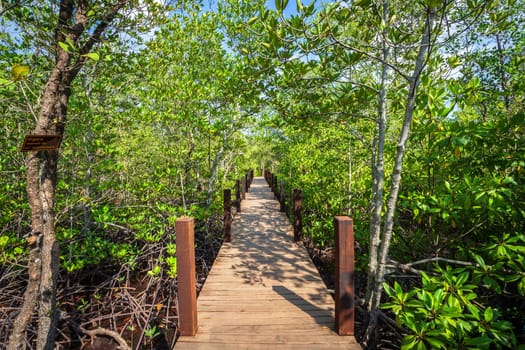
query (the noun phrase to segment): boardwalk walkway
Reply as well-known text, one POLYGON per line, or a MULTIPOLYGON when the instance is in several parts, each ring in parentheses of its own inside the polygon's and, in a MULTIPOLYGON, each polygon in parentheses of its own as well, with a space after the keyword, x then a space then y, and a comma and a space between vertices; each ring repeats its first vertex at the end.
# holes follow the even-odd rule
POLYGON ((263 178, 255 178, 245 200, 242 204, 242 212, 236 216, 232 226, 232 243, 224 243, 198 298, 198 320, 199 328, 196 336, 183 336, 178 339, 174 350, 225 349, 349 349, 354 350, 361 349, 353 337, 338 336, 334 331, 334 303, 307 252, 302 246, 293 242, 293 231, 284 213, 279 213, 279 207, 263 178))

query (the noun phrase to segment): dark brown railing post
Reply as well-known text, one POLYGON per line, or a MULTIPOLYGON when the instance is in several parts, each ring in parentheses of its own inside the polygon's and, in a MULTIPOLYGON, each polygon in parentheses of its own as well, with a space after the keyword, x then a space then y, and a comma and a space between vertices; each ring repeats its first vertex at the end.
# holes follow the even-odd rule
POLYGON ((246 180, 245 176, 242 176, 241 179, 241 188, 242 186, 241 193, 241 199, 244 200, 246 199, 246 180))
POLYGON ((277 199, 278 199, 278 177, 276 176, 274 176, 273 188, 274 198, 277 199))
POLYGON ((246 191, 247 193, 249 190, 250 186, 250 182, 248 173, 246 174, 245 175, 246 191))
POLYGON ((353 220, 346 216, 336 216, 334 220, 336 253, 335 270, 335 329, 339 335, 346 336, 354 336, 354 296, 355 292, 354 287, 354 241, 353 220))
POLYGON ((241 212, 241 187, 240 180, 236 180, 236 199, 235 203, 236 205, 236 210, 237 212, 241 212))
POLYGON ((178 302, 179 324, 180 335, 185 336, 192 336, 196 334, 198 326, 197 321, 197 306, 195 256, 194 241, 194 218, 183 217, 176 220, 176 234, 178 283, 178 302))
POLYGON ((294 204, 294 241, 297 242, 299 241, 302 234, 302 194, 300 189, 294 189, 294 194, 293 198, 294 204))
POLYGON ((269 179, 268 184, 269 186, 272 190, 273 192, 273 173, 269 172, 269 179))
POLYGON ((282 180, 280 182, 280 212, 286 212, 285 197, 285 182, 286 181, 282 180))
POLYGON ((227 242, 231 242, 231 229, 232 223, 231 200, 231 189, 225 189, 224 192, 224 213, 223 217, 224 233, 224 241, 227 242))
POLYGON ((290 205, 287 206, 287 215, 291 223, 292 222, 293 224, 294 206, 294 190, 292 189, 290 189, 288 195, 290 205))

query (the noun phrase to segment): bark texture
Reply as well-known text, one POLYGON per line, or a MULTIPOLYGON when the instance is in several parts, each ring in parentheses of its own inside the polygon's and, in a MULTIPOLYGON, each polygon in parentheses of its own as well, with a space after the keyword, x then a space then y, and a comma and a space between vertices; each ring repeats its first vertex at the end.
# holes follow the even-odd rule
MULTIPOLYGON (((57 178, 58 151, 49 151, 31 152, 27 159, 27 192, 31 213, 31 234, 28 240, 31 249, 28 268, 29 276, 23 304, 14 322, 14 327, 9 340, 8 350, 25 349, 25 332, 34 314, 35 306, 38 311, 38 328, 36 349, 50 350, 54 348, 55 331, 58 317, 56 307, 57 278, 59 270, 59 250, 55 234, 55 216, 54 209, 57 178)), ((55 33, 56 62, 45 86, 37 122, 33 133, 40 135, 63 135, 66 122, 68 104, 71 93, 71 84, 88 58, 83 54, 89 53, 95 44, 100 41, 100 37, 127 1, 118 1, 100 18, 95 27, 90 28, 88 21, 89 2, 85 0, 61 0, 59 8, 58 21, 55 33), (65 51, 59 46, 60 42, 72 42, 78 50, 65 51), (94 29, 83 41, 81 36, 87 33, 87 29, 94 29)))
POLYGON ((367 286, 371 291, 367 293, 367 309, 369 312, 369 319, 365 337, 365 343, 368 348, 375 348, 375 335, 379 314, 379 310, 383 288, 382 284, 384 281, 387 260, 393 233, 395 211, 400 189, 402 169, 406 146, 408 140, 415 108, 415 103, 421 76, 425 67, 425 59, 431 54, 431 36, 434 23, 435 14, 435 9, 429 7, 426 14, 426 18, 416 60, 413 71, 409 79, 409 87, 402 126, 398 143, 390 187, 389 196, 386 205, 386 212, 383 224, 378 254, 377 255, 376 268, 372 276, 373 282, 369 276, 369 285, 367 286))

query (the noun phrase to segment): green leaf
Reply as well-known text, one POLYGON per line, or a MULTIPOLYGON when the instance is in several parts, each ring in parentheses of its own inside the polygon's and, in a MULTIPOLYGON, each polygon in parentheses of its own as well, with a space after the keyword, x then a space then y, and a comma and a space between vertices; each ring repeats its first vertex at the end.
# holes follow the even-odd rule
POLYGON ((390 285, 389 285, 385 282, 383 282, 383 287, 388 296, 393 297, 395 294, 395 292, 390 285))
POLYGON ((422 282, 423 286, 427 286, 431 284, 431 281, 428 275, 424 272, 422 272, 421 275, 422 282))
POLYGON ((434 305, 434 301, 432 295, 427 291, 423 291, 422 297, 423 305, 429 310, 431 310, 432 309, 434 305))
POLYGON ((73 41, 68 37, 66 39, 66 43, 68 44, 70 48, 74 49, 75 47, 75 45, 73 41))
POLYGON ((518 284, 518 292, 521 294, 519 295, 525 296, 525 277, 523 278, 522 278, 518 284))
POLYGON ((30 67, 25 65, 19 65, 17 64, 12 67, 12 73, 13 81, 18 81, 23 80, 28 76, 30 69, 30 67))
POLYGON ((95 61, 98 61, 100 58, 99 54, 98 54, 94 52, 90 53, 87 53, 82 55, 83 57, 87 57, 95 61))
POLYGON ((473 304, 469 304, 471 303, 467 304, 466 303, 467 308, 472 315, 473 315, 476 320, 479 320, 480 318, 479 311, 480 311, 478 307, 473 304))
POLYGON ((306 7, 304 12, 306 16, 309 16, 313 14, 315 5, 315 0, 314 0, 307 6, 306 7))
POLYGON ((0 248, 4 248, 7 244, 9 241, 9 237, 6 235, 2 235, 4 236, 0 236, 0 248))
POLYGON ((470 346, 474 346, 477 348, 487 348, 491 343, 491 339, 486 335, 484 335, 480 337, 470 338, 465 339, 465 344, 470 346))
POLYGON ((444 298, 444 292, 442 288, 438 288, 434 293, 433 297, 435 304, 440 305, 442 302, 444 298))
POLYGON ((466 272, 462 272, 457 278, 456 285, 459 286, 463 285, 467 280, 469 276, 469 273, 465 271, 466 272))
POLYGON ((459 57, 455 56, 452 56, 447 59, 448 63, 451 68, 455 68, 461 65, 461 61, 459 57))
POLYGON ((396 281, 394 284, 394 288, 397 295, 398 296, 399 296, 404 293, 403 292, 402 288, 398 282, 396 281))
POLYGON ((69 47, 66 43, 62 42, 58 42, 58 44, 60 47, 61 48, 65 51, 69 53, 70 51, 69 47))
POLYGON ((415 335, 409 335, 405 337, 404 337, 401 344, 401 350, 412 350, 418 341, 415 335))
POLYGON ((417 345, 416 350, 426 350, 426 347, 422 341, 419 341, 417 345))
POLYGON ((0 79, 0 86, 3 86, 11 84, 11 81, 1 78, 0 79))
POLYGON ((275 0, 275 7, 278 12, 282 12, 283 10, 283 4, 282 0, 275 0))
POLYGON ((250 25, 254 23, 256 20, 257 22, 258 17, 256 15, 255 17, 251 17, 246 23, 246 25, 250 25))
POLYGON ((475 259, 477 263, 481 268, 485 268, 486 266, 484 259, 479 255, 475 254, 472 254, 474 259, 475 259))
POLYGON ((487 307, 487 308, 484 313, 484 320, 487 322, 491 322, 494 316, 494 315, 493 311, 491 307, 487 307))
POLYGON ((447 348, 446 347, 446 345, 444 341, 439 338, 433 337, 426 337, 425 340, 427 343, 431 345, 433 349, 447 348))

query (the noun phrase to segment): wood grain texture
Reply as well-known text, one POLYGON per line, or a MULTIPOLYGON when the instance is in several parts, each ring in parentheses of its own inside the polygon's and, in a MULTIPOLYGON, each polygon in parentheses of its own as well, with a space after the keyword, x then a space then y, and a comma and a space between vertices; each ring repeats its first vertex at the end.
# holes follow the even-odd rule
POLYGON ((356 350, 361 348, 352 336, 338 336, 334 329, 334 302, 303 246, 294 242, 293 229, 284 213, 279 212, 279 204, 274 198, 263 178, 255 178, 242 204, 241 212, 235 218, 232 225, 232 241, 223 245, 200 294, 197 303, 199 326, 196 336, 180 336, 174 350, 225 349, 345 349, 356 350))

